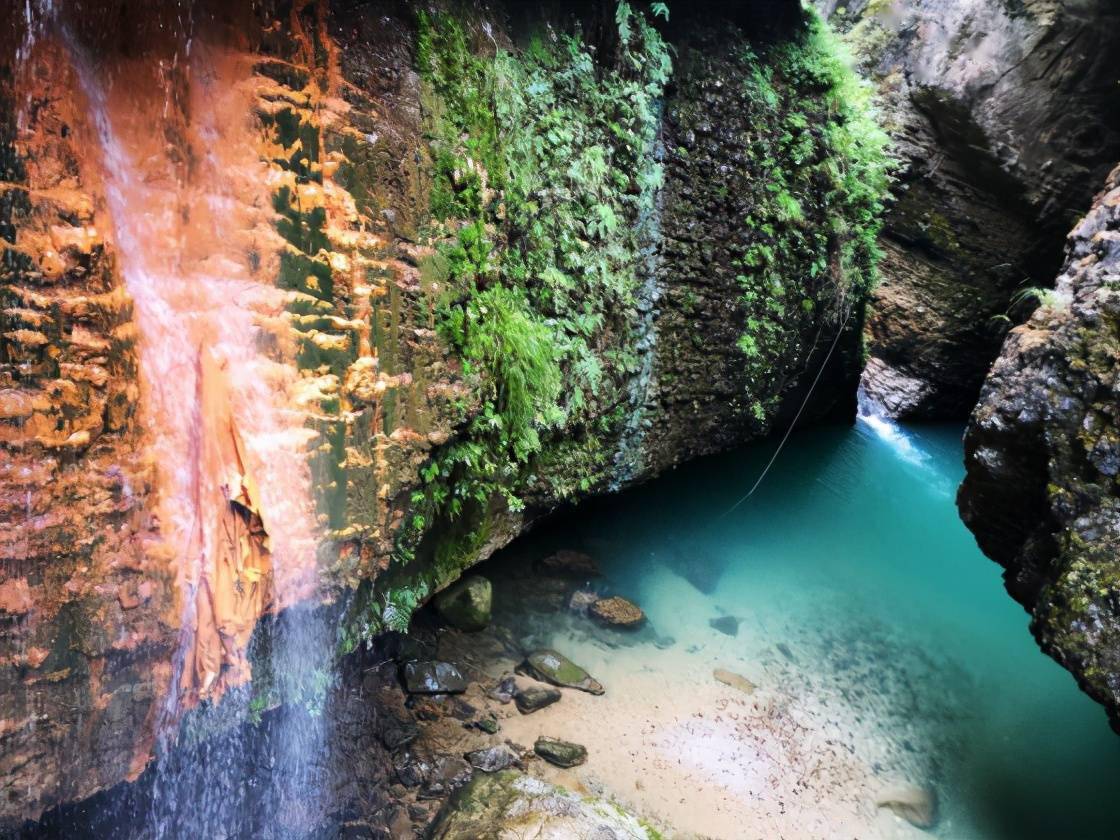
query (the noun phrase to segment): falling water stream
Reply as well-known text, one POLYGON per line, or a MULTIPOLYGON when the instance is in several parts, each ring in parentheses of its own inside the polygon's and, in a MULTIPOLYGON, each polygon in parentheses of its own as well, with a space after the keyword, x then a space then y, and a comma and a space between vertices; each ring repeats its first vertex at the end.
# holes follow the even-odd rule
POLYGON ((64 31, 96 131, 113 236, 127 290, 135 304, 144 418, 157 474, 161 535, 178 577, 182 625, 172 684, 161 716, 146 833, 156 837, 288 836, 312 829, 322 818, 321 784, 326 738, 320 707, 329 681, 333 636, 315 603, 317 527, 310 496, 305 416, 290 406, 293 366, 283 363, 283 300, 258 255, 277 248, 269 207, 269 177, 249 133, 256 129, 246 99, 250 77, 246 59, 186 42, 152 74, 149 67, 104 67, 64 31), (251 717, 285 699, 261 731, 245 727, 251 717))

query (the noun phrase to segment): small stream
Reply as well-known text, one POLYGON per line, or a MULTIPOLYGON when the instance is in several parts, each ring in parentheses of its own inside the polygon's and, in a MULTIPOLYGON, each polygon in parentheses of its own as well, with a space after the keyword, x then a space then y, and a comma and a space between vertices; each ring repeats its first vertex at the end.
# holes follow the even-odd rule
POLYGON ((642 488, 577 510, 507 549, 488 566, 496 582, 556 548, 581 548, 594 555, 604 573, 596 588, 631 598, 644 608, 657 639, 619 646, 539 614, 521 616, 527 641, 554 646, 580 661, 609 688, 605 699, 563 723, 571 734, 602 744, 625 739, 625 724, 611 732, 611 694, 657 691, 657 696, 631 697, 621 720, 646 718, 646 738, 626 745, 640 757, 597 764, 593 748, 588 772, 616 780, 629 805, 660 815, 679 828, 717 836, 737 836, 732 826, 756 812, 765 818, 750 830, 793 836, 850 836, 839 825, 863 832, 874 818, 875 786, 904 780, 936 791, 941 806, 935 836, 987 840, 1115 837, 1120 808, 1120 745, 1100 708, 1079 692, 1069 674, 1037 650, 1027 628, 1028 616, 1003 590, 999 568, 983 556, 958 518, 953 498, 963 472, 959 426, 906 427, 867 413, 854 427, 817 429, 794 435, 755 495, 733 508, 773 454, 773 442, 687 467, 642 488), (712 667, 722 665, 748 677, 777 712, 756 712, 746 728, 723 730, 705 700, 712 667), (710 780, 749 805, 703 821, 696 816, 708 803, 701 791, 710 780), (686 764, 688 773, 661 777, 662 787, 696 784, 693 796, 657 795, 658 766, 686 764), (719 632, 709 622, 726 615, 741 619, 735 636, 719 632), (652 707, 680 706, 659 718, 652 707), (644 764, 644 751, 665 753, 644 764), (678 724, 688 732, 673 740, 678 724))

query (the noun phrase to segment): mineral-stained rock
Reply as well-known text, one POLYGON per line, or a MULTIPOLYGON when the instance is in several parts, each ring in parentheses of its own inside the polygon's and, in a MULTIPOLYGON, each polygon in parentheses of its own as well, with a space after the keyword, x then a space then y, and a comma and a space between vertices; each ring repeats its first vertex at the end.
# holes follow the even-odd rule
POLYGON ((876 799, 876 807, 888 809, 917 828, 930 829, 936 825, 938 809, 936 793, 932 790, 907 784, 889 788, 881 793, 876 799))
POLYGON ((436 609, 448 624, 461 630, 473 632, 485 629, 490 622, 492 599, 492 587, 489 580, 479 575, 470 575, 463 578, 436 596, 435 601, 436 609))
POLYGON ((518 692, 514 698, 519 711, 524 714, 530 714, 557 702, 561 699, 561 692, 556 689, 537 687, 531 687, 518 692))
POLYGON ((550 763, 563 768, 570 768, 584 763, 587 758, 587 749, 581 745, 557 739, 542 736, 534 743, 534 752, 539 756, 550 763))
POLYGON ((531 837, 541 840, 569 840, 575 838, 654 840, 655 834, 632 816, 613 804, 569 792, 546 782, 512 770, 491 774, 477 774, 471 783, 460 790, 440 813, 430 832, 431 840, 479 840, 483 838, 502 840, 531 837))
POLYGON ((1114 170, 1090 211, 1069 237, 1066 264, 1055 290, 1026 324, 1012 331, 988 377, 965 434, 966 476, 958 495, 959 512, 983 551, 1004 567, 1007 590, 1033 615, 1031 629, 1042 648, 1073 673, 1084 691, 1107 707, 1114 729, 1120 729, 1120 551, 1120 348, 1120 168, 1114 170))
POLYGON ((577 579, 585 579, 599 576, 600 572, 593 558, 588 554, 579 551, 564 549, 558 551, 539 560, 536 565, 537 571, 544 574, 577 579))
POLYGON ((605 693, 603 686, 589 675, 585 670, 554 650, 542 649, 529 654, 519 667, 520 671, 533 678, 559 686, 577 689, 598 695, 605 693))
POLYGON ((414 694, 441 694, 460 693, 466 690, 468 683, 454 664, 440 661, 415 661, 406 663, 402 669, 405 687, 408 692, 414 694))
POLYGON ((589 608, 589 615, 598 622, 606 626, 622 629, 633 629, 642 625, 646 618, 642 610, 630 601, 619 596, 614 596, 609 598, 597 600, 589 608))

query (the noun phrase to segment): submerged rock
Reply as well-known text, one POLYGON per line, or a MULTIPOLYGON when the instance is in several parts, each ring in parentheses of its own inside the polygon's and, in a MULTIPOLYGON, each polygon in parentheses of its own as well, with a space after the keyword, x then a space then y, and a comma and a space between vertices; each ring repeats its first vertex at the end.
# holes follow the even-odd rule
POLYGON ((574 743, 542 736, 534 743, 534 752, 543 759, 556 766, 564 768, 570 768, 584 763, 587 758, 587 751, 585 747, 574 743))
POLYGON ((521 713, 529 714, 544 708, 557 702, 561 699, 561 693, 558 689, 538 687, 531 687, 517 693, 515 697, 516 706, 521 713))
POLYGON ((742 619, 732 616, 721 616, 709 621, 709 625, 714 629, 722 633, 733 637, 737 636, 739 626, 742 619))
POLYGON ((462 788, 439 814, 429 836, 434 840, 478 840, 483 837, 504 840, 531 837, 541 840, 566 840, 574 838, 653 840, 657 835, 616 805, 591 797, 581 796, 515 770, 507 770, 492 774, 478 774, 470 784, 462 788))
POLYGON ((571 611, 582 615, 586 615, 591 607, 600 597, 596 592, 584 589, 580 589, 573 593, 570 598, 568 603, 568 607, 571 611))
POLYGON ((492 585, 488 579, 479 575, 470 575, 462 579, 437 595, 434 602, 437 610, 443 619, 451 626, 464 631, 473 632, 485 629, 490 623, 492 603, 492 585))
POLYGON ((417 661, 405 663, 402 670, 405 687, 408 692, 414 694, 437 694, 460 693, 466 690, 468 683, 456 667, 450 663, 438 661, 417 661))
POLYGON ((723 669, 715 669, 712 674, 716 680, 724 684, 748 694, 753 694, 757 689, 757 685, 747 678, 736 673, 723 669))
POLYGON ((519 667, 521 672, 536 679, 559 686, 577 689, 600 696, 605 690, 601 683, 590 676, 585 670, 554 650, 542 649, 529 654, 519 667))
POLYGON ((512 766, 520 763, 519 757, 508 747, 504 745, 500 745, 473 751, 467 754, 466 758, 472 767, 487 773, 492 773, 507 769, 512 766))
POLYGON ((876 798, 876 807, 888 809, 917 828, 924 829, 933 828, 937 822, 937 799, 934 791, 909 784, 904 784, 886 790, 876 798))
POLYGON ((536 565, 537 571, 544 574, 570 578, 584 579, 599 576, 600 572, 597 565, 591 556, 582 552, 571 550, 561 550, 538 561, 536 565))
POLYGON ((598 600, 591 604, 588 610, 590 616, 603 625, 623 629, 633 629, 642 625, 646 618, 642 610, 636 605, 627 599, 617 596, 598 600))

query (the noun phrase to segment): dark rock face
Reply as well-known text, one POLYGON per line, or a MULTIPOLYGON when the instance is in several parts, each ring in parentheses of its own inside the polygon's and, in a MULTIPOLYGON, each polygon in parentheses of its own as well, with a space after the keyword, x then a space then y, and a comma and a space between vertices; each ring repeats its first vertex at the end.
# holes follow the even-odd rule
POLYGON ((1120 487, 1120 288, 1120 169, 1116 169, 1086 217, 1070 234, 1065 267, 1054 294, 1025 325, 1012 330, 985 384, 965 437, 967 474, 958 496, 961 515, 986 554, 1004 566, 1008 591, 1033 614, 1032 630, 1043 649, 1074 674, 1084 691, 1107 707, 1115 729, 1120 729, 1120 487))
POLYGON ((888 4, 821 0, 816 4, 837 25, 845 29, 862 64, 878 79, 886 100, 888 121, 904 163, 883 241, 885 256, 868 326, 870 361, 863 379, 866 391, 896 417, 922 419, 963 417, 971 409, 992 359, 999 350, 1011 296, 1022 285, 1048 285, 1060 266, 1062 240, 1120 154, 1120 95, 1113 59, 1120 44, 1120 8, 1110 0, 963 3, 958 0, 905 0, 888 4))

